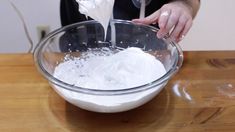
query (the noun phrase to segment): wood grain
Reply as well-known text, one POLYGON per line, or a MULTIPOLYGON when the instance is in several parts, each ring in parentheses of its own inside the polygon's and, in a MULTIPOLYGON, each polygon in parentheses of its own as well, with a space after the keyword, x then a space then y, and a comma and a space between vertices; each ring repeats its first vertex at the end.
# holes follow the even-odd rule
POLYGON ((185 60, 183 66, 178 73, 170 81, 162 92, 151 101, 143 106, 133 110, 121 113, 111 114, 105 114, 95 113, 83 110, 72 105, 65 101, 51 89, 48 83, 37 71, 34 65, 33 59, 31 54, 4 54, 0 55, 0 132, 11 131, 23 132, 28 131, 37 131, 44 132, 48 131, 55 132, 115 132, 144 132, 154 132, 158 131, 165 132, 194 132, 208 131, 215 132, 231 132, 235 131, 235 51, 219 51, 217 52, 185 52, 185 60))

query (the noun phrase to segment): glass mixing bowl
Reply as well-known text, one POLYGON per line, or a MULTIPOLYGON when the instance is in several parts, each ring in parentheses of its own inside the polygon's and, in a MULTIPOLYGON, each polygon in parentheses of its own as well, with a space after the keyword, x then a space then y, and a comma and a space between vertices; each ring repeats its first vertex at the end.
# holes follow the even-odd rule
POLYGON ((105 36, 103 27, 97 21, 89 21, 77 23, 63 27, 49 34, 41 41, 39 43, 35 49, 34 54, 34 59, 39 72, 47 79, 54 90, 67 101, 83 109, 96 112, 110 113, 126 111, 142 105, 150 100, 158 94, 164 87, 172 76, 178 71, 182 64, 183 60, 183 56, 182 51, 179 46, 166 37, 162 39, 158 39, 156 36, 158 29, 152 26, 135 24, 129 21, 119 20, 112 20, 107 32, 107 36, 105 36), (68 56, 73 57, 79 57, 83 53, 87 52, 88 50, 95 49, 95 50, 104 48, 105 47, 114 50, 120 51, 129 47, 137 47, 152 55, 162 63, 166 70, 166 74, 158 78, 153 81, 140 86, 128 88, 109 90, 96 89, 80 87, 64 82, 53 76, 54 72, 56 66, 65 61, 68 56))

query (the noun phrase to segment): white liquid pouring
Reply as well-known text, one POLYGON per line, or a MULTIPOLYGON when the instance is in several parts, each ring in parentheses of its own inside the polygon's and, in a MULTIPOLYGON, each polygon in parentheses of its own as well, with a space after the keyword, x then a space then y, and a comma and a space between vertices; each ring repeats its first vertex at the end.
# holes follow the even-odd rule
POLYGON ((105 35, 106 36, 107 29, 112 15, 114 3, 114 0, 76 0, 79 4, 79 12, 87 16, 88 16, 97 21, 100 22, 104 29, 105 35))

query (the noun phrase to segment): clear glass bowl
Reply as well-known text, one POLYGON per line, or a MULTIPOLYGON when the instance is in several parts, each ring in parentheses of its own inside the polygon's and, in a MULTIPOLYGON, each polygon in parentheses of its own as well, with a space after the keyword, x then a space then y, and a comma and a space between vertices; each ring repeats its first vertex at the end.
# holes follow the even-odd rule
POLYGON ((156 36, 158 29, 154 27, 146 25, 138 25, 129 21, 119 20, 113 20, 108 28, 107 35, 105 38, 104 31, 100 23, 93 21, 82 22, 66 26, 52 32, 45 37, 36 47, 34 53, 34 59, 39 72, 47 79, 54 90, 67 101, 83 109, 96 112, 110 113, 126 111, 142 105, 150 100, 158 94, 164 87, 172 76, 178 71, 182 64, 183 60, 183 56, 182 51, 179 46, 166 37, 162 39, 158 39, 156 36), (121 50, 130 47, 138 47, 153 55, 162 62, 166 70, 166 74, 159 78, 153 81, 138 87, 126 88, 119 90, 100 90, 80 87, 66 83, 53 76, 54 70, 57 65, 64 61, 64 56, 72 56, 79 57, 79 54, 86 52, 89 49, 98 49, 105 47, 121 50))

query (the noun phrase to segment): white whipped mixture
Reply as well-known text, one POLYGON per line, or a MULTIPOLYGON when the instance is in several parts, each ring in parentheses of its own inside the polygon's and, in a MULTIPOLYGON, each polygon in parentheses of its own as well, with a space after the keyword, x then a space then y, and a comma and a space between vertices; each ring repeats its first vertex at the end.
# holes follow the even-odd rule
MULTIPOLYGON (((76 86, 94 89, 111 90, 115 90, 139 86, 145 84, 149 83, 163 76, 166 72, 166 71, 162 63, 153 56, 141 50, 141 49, 132 47, 118 52, 110 50, 109 48, 104 48, 98 51, 92 50, 86 52, 82 54, 80 58, 73 58, 66 56, 65 61, 61 63, 55 68, 54 75, 57 79, 76 86)), ((135 108, 145 103, 155 96, 158 92, 159 93, 166 83, 164 83, 147 90, 136 93, 119 95, 109 96, 104 96, 85 94, 64 89, 56 85, 52 84, 53 88, 62 96, 68 101, 73 104, 87 110, 99 112, 103 112, 108 113, 125 111, 131 109, 135 108)))
POLYGON ((151 82, 164 75, 166 71, 162 63, 153 56, 149 54, 144 52, 138 48, 129 48, 119 52, 113 55, 110 50, 103 51, 102 56, 98 55, 94 52, 89 52, 83 56, 83 59, 77 58, 71 59, 60 64, 56 67, 54 72, 54 76, 59 79, 70 84, 82 87, 94 89, 104 89, 108 90, 115 89, 121 89, 134 87, 146 84, 151 82))
POLYGON ((99 22, 100 22, 104 29, 105 33, 106 34, 109 23, 110 20, 112 15, 114 3, 114 0, 76 0, 79 4, 79 12, 85 15, 90 17, 99 22))

